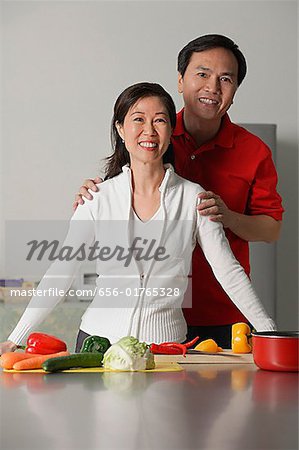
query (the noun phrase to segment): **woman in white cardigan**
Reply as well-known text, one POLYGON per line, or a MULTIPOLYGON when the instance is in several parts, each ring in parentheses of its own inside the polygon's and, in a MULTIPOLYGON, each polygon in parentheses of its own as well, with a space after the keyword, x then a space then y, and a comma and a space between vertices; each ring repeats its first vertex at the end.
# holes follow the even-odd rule
MULTIPOLYGON (((238 262, 233 256, 221 225, 199 215, 196 208, 198 201, 197 195, 203 191, 202 187, 176 175, 171 165, 166 163, 170 148, 170 137, 176 121, 175 106, 171 97, 160 85, 152 83, 138 83, 124 90, 115 103, 112 124, 112 141, 114 152, 108 159, 106 170, 107 180, 102 184, 93 201, 86 201, 84 205, 78 207, 71 220, 68 234, 62 246, 77 250, 77 257, 70 260, 56 260, 51 266, 37 288, 47 293, 51 287, 57 292, 66 293, 84 257, 96 259, 98 276, 96 296, 82 317, 76 349, 80 349, 81 342, 86 336, 94 334, 105 336, 113 342, 126 335, 132 335, 147 343, 169 341, 183 342, 186 336, 186 325, 181 308, 187 286, 193 248, 199 243, 219 282, 232 300, 257 330, 274 330, 275 326, 255 293, 247 276, 238 262)), ((19 322, 6 341, 0 345, 0 353, 14 350, 24 339, 50 312, 65 295, 32 298, 19 322)), ((194 301, 201 301, 193 295, 194 301)))

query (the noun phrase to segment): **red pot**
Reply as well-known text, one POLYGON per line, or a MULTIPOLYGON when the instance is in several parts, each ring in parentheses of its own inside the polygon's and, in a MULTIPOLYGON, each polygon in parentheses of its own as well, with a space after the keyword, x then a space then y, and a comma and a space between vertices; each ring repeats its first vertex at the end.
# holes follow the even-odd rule
POLYGON ((294 372, 298 371, 299 336, 299 332, 289 332, 287 331, 283 332, 274 331, 270 332, 252 332, 253 356, 255 364, 262 369, 274 371, 289 371, 294 372))

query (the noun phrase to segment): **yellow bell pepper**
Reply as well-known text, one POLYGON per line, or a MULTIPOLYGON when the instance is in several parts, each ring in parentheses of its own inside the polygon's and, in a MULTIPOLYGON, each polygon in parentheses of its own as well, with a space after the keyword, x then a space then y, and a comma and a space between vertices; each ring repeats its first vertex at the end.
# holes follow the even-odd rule
POLYGON ((233 353, 250 353, 252 350, 252 346, 249 344, 248 337, 251 333, 251 331, 249 325, 245 323, 235 323, 232 327, 232 349, 233 353))
POLYGON ((218 346, 216 342, 212 339, 208 339, 199 343, 195 348, 195 350, 202 351, 206 352, 215 353, 218 351, 218 346))

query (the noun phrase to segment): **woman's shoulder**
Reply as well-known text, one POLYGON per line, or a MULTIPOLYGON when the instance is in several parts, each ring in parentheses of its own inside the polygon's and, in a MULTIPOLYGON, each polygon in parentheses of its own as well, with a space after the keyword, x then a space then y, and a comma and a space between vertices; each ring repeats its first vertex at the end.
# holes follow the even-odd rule
POLYGON ((96 185, 99 191, 95 192, 91 192, 94 197, 94 198, 103 196, 104 195, 108 195, 116 189, 119 189, 119 186, 125 182, 124 178, 125 178, 123 173, 121 173, 111 178, 107 179, 96 185))
POLYGON ((122 173, 116 176, 108 179, 96 184, 98 191, 94 192, 95 191, 90 191, 93 198, 91 199, 84 198, 84 205, 86 205, 92 209, 97 208, 97 205, 105 199, 110 200, 108 199, 112 197, 118 193, 118 195, 121 195, 122 189, 120 189, 121 184, 125 181, 122 180, 122 173))
POLYGON ((86 218, 86 216, 90 217, 90 215, 94 218, 98 218, 100 209, 104 208, 104 211, 111 209, 107 205, 117 205, 119 206, 125 204, 127 189, 121 188, 124 184, 126 182, 122 180, 122 174, 121 174, 114 177, 101 182, 97 184, 98 190, 97 192, 91 191, 90 192, 93 198, 91 199, 84 198, 84 205, 79 205, 76 211, 75 218, 86 218))
POLYGON ((176 186, 181 186, 181 188, 198 193, 205 191, 205 190, 202 186, 187 179, 182 177, 175 172, 174 171, 175 182, 176 186))

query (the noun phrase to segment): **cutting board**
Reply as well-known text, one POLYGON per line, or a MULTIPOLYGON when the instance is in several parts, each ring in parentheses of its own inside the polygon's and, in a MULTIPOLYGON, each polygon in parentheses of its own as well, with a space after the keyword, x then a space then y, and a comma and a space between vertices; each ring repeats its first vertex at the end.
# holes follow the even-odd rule
POLYGON ((254 364, 252 353, 244 354, 235 354, 230 350, 223 350, 225 351, 214 354, 186 354, 186 357, 179 355, 155 355, 155 361, 165 363, 176 362, 180 364, 254 364))
MULTIPOLYGON (((139 370, 138 372, 150 373, 157 372, 167 372, 180 371, 185 370, 181 366, 174 361, 156 361, 156 365, 155 369, 143 370, 139 370)), ((55 373, 93 373, 114 372, 121 372, 119 371, 114 371, 106 369, 99 367, 92 368, 83 368, 71 369, 60 371, 55 373)), ((13 373, 41 373, 50 374, 42 369, 28 370, 19 370, 19 371, 11 369, 11 370, 7 369, 3 369, 4 372, 13 373)))

